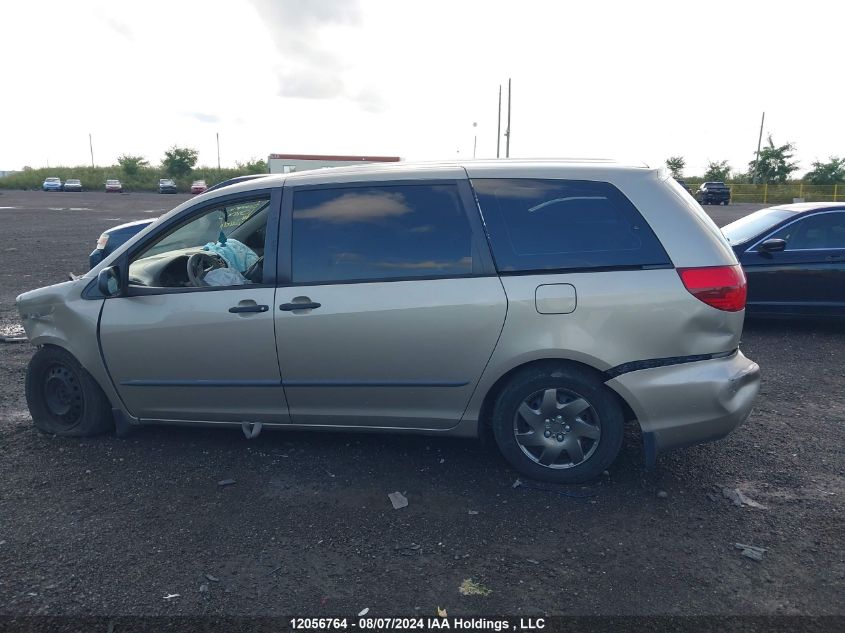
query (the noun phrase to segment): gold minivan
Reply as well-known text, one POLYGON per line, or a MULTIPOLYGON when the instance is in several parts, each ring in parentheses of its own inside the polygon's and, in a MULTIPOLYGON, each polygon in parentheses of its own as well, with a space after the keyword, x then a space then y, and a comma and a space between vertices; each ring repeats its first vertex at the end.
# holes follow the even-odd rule
POLYGON ((597 161, 498 161, 373 165, 270 176, 205 193, 184 203, 126 242, 82 278, 23 294, 16 300, 27 334, 37 349, 28 368, 26 390, 33 421, 42 431, 75 437, 148 424, 184 424, 241 427, 249 438, 266 429, 357 430, 462 436, 492 435, 509 463, 526 476, 557 482, 584 481, 602 472, 618 456, 626 421, 640 424, 647 462, 664 450, 723 437, 748 416, 759 387, 759 368, 739 351, 746 293, 745 278, 728 243, 693 198, 664 171, 597 161))

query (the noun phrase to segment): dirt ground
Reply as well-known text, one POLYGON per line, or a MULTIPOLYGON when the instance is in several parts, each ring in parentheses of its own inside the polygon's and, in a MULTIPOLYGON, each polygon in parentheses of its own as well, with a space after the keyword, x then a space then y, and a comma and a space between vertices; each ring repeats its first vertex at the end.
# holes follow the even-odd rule
MULTIPOLYGON (((434 615, 437 605, 453 614, 845 615, 845 466, 841 455, 845 433, 845 329, 839 323, 748 322, 743 339, 743 352, 761 365, 764 375, 761 396, 748 422, 725 440, 662 455, 654 471, 644 471, 638 433, 631 428, 621 455, 604 478, 588 486, 513 485, 518 477, 492 448, 466 440, 331 433, 269 432, 249 442, 238 431, 144 428, 121 440, 111 436, 74 441, 40 434, 32 427, 24 396, 24 370, 32 350, 28 344, 0 344, 0 615, 347 615, 434 615), (721 489, 738 489, 764 508, 736 506, 721 489), (491 590, 487 596, 463 596, 457 589, 466 578, 491 590), (736 542, 766 548, 761 562, 742 556, 736 542), (386 495, 397 490, 407 495, 409 507, 394 511, 386 495)), ((21 291, 64 280, 68 271, 82 272, 99 232, 116 223, 159 214, 187 197, 138 194, 0 192, 0 328, 10 333, 17 324, 13 298, 21 291)), ((738 206, 708 209, 721 224, 750 210, 738 206)))

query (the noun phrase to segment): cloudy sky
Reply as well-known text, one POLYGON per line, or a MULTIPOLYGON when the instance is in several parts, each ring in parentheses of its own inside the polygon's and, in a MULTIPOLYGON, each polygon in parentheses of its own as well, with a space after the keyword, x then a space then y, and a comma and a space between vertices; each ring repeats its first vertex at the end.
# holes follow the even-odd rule
POLYGON ((733 167, 745 169, 755 150, 761 113, 766 110, 766 130, 778 143, 795 142, 803 171, 816 159, 845 154, 845 84, 842 79, 844 3, 830 0, 710 2, 658 1, 338 0, 190 0, 56 1, 6 0, 0 6, 0 169, 90 162, 87 135, 92 133, 96 164, 110 164, 122 153, 141 154, 155 164, 171 144, 198 148, 201 165, 217 163, 215 134, 219 132, 222 165, 278 153, 381 154, 413 159, 471 158, 476 133, 478 157, 495 157, 498 86, 513 78, 511 157, 607 157, 658 164, 672 154, 686 157, 689 175, 703 172, 709 160, 727 159, 733 167))

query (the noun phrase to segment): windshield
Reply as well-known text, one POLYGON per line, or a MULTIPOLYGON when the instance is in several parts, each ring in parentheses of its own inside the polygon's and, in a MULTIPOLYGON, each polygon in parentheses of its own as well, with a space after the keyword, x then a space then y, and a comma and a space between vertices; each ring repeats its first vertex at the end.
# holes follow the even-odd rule
POLYGON ((142 257, 148 257, 166 252, 195 247, 200 247, 207 243, 217 241, 221 232, 228 238, 238 238, 237 230, 269 205, 267 200, 262 200, 240 203, 213 211, 202 216, 176 230, 147 250, 142 257))
POLYGON ((772 207, 755 212, 723 227, 722 232, 730 244, 734 245, 746 242, 766 231, 786 219, 792 216, 797 212, 781 208, 772 207))
POLYGON ((46 182, 59 182, 59 178, 58 178, 51 177, 46 179, 46 182))

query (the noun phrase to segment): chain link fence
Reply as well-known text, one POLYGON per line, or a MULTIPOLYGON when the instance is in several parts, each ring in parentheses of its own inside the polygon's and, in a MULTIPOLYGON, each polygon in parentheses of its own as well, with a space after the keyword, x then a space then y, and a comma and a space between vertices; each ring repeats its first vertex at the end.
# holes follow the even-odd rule
POLYGON ((845 202, 845 184, 833 185, 815 185, 800 183, 790 183, 786 184, 729 184, 731 191, 731 202, 740 203, 753 203, 774 204, 791 203, 797 200, 802 200, 808 202, 845 202))

